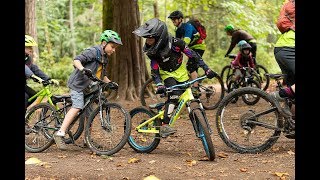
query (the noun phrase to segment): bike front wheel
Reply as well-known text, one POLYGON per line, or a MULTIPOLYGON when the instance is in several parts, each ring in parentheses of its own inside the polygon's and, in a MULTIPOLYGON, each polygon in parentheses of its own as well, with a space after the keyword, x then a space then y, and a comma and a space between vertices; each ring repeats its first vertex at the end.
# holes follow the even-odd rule
POLYGON ((281 134, 282 120, 279 115, 275 102, 266 92, 260 89, 251 87, 243 87, 229 93, 228 95, 224 97, 216 112, 216 121, 217 131, 222 140, 227 146, 240 153, 258 153, 267 150, 275 144, 281 134), (254 105, 248 105, 239 100, 235 103, 231 103, 234 98, 238 98, 246 95, 259 97, 259 101, 254 105))
MULTIPOLYGON (((141 153, 148 153, 154 150, 159 145, 160 141, 160 137, 159 133, 150 133, 138 132, 136 129, 137 126, 146 121, 154 116, 155 116, 155 114, 144 107, 138 107, 131 110, 130 113, 132 123, 132 127, 131 134, 129 137, 128 142, 131 148, 135 150, 136 152, 141 153)), ((161 123, 160 119, 155 119, 155 120, 149 123, 142 127, 141 128, 141 129, 146 130, 160 130, 161 123)))
POLYGON ((131 123, 129 113, 123 108, 119 104, 113 103, 103 103, 101 112, 99 106, 90 114, 85 130, 85 139, 86 143, 92 151, 98 155, 107 155, 109 156, 114 154, 121 150, 126 143, 130 134, 131 128, 131 123))
POLYGON ((198 133, 196 132, 198 138, 200 138, 202 142, 205 152, 209 160, 212 161, 215 159, 215 151, 210 134, 208 127, 208 125, 206 122, 205 116, 203 115, 204 111, 201 111, 201 109, 197 108, 192 111, 194 120, 195 120, 198 131, 198 133))
POLYGON ((54 143, 53 134, 56 131, 58 114, 53 106, 47 103, 41 103, 32 107, 28 110, 27 111, 25 115, 25 149, 29 152, 36 153, 41 152, 45 150, 51 146, 54 143))

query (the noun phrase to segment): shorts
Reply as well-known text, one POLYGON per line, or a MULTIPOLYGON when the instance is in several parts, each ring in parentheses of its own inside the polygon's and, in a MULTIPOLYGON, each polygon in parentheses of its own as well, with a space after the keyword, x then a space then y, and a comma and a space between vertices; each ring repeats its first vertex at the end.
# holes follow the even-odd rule
POLYGON ((70 94, 72 102, 72 107, 75 108, 79 109, 83 109, 84 103, 84 93, 82 92, 78 92, 74 90, 70 89, 70 94))

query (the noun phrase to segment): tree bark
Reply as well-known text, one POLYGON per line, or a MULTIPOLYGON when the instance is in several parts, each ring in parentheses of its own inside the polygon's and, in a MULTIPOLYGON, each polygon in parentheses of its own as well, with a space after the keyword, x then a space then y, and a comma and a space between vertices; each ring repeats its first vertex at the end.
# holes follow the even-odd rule
POLYGON ((45 44, 46 50, 49 55, 53 54, 52 53, 51 51, 52 47, 50 39, 50 35, 49 31, 48 26, 46 15, 46 4, 45 0, 40 0, 41 6, 40 5, 41 9, 41 13, 44 23, 44 28, 45 40, 46 40, 45 44))
POLYGON ((112 0, 110 5, 110 0, 104 0, 107 5, 112 7, 110 8, 106 7, 107 10, 112 10, 113 14, 107 11, 102 14, 112 14, 112 18, 105 19, 107 16, 102 16, 106 22, 104 26, 109 26, 109 24, 112 24, 111 29, 117 32, 121 37, 123 45, 118 47, 117 48, 115 53, 109 59, 108 71, 107 76, 113 81, 117 82, 119 86, 117 93, 111 94, 110 98, 116 98, 120 100, 124 100, 133 101, 139 99, 139 94, 143 84, 149 76, 149 74, 147 71, 146 64, 142 50, 142 39, 136 36, 132 33, 140 24, 140 17, 138 5, 136 0, 112 0))
MULTIPOLYGON (((32 36, 36 42, 38 42, 37 37, 36 20, 36 0, 25 0, 25 34, 28 35, 32 36)), ((38 58, 39 56, 39 51, 38 47, 34 47, 33 50, 33 56, 35 63, 38 58)))
POLYGON ((154 10, 154 16, 155 18, 159 18, 158 4, 157 1, 158 0, 154 0, 153 6, 154 10))
POLYGON ((73 5, 72 0, 69 0, 69 18, 70 26, 71 38, 71 42, 72 56, 75 57, 76 55, 76 47, 74 35, 74 26, 73 11, 73 5))

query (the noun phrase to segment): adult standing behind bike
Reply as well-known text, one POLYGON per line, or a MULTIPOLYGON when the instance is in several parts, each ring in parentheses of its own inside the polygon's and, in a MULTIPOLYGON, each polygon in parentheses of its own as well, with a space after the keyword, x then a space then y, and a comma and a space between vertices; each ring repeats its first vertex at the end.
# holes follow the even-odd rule
POLYGON ((243 74, 240 68, 244 67, 248 67, 255 68, 254 61, 250 49, 251 51, 251 46, 246 41, 242 40, 238 43, 239 51, 239 52, 236 57, 231 63, 231 67, 235 70, 233 79, 234 81, 238 81, 243 74))
MULTIPOLYGON (((30 36, 29 35, 25 35, 25 75, 26 79, 31 78, 35 81, 41 83, 44 81, 49 81, 49 79, 53 83, 58 85, 60 83, 56 80, 52 79, 40 69, 37 65, 33 63, 32 52, 33 54, 33 47, 36 46, 37 46, 37 44, 34 39, 30 36)), ((35 101, 37 99, 35 99, 30 102, 28 102, 28 99, 37 93, 37 92, 25 83, 25 109, 35 101)))
MULTIPOLYGON (((112 55, 115 51, 116 47, 123 44, 122 43, 120 36, 115 32, 111 30, 105 30, 100 37, 101 45, 96 45, 86 49, 79 55, 74 58, 73 63, 75 68, 74 69, 70 76, 67 84, 69 88, 72 102, 72 106, 65 116, 62 124, 60 128, 53 136, 54 140, 60 150, 66 150, 67 148, 63 138, 64 137, 68 127, 72 122, 73 120, 84 106, 84 92, 90 91, 90 86, 94 82, 87 77, 94 74, 105 82, 108 83, 112 81, 107 77, 106 73, 107 65, 107 55, 112 55)), ((119 85, 113 81, 113 86, 117 87, 119 85)))
MULTIPOLYGON (((175 32, 176 38, 179 38, 183 40, 189 47, 191 49, 196 52, 202 57, 205 51, 206 47, 205 41, 204 40, 200 41, 197 40, 201 37, 199 33, 193 25, 189 23, 184 23, 183 20, 184 17, 182 12, 177 10, 171 13, 168 17, 172 20, 172 22, 176 28, 175 32)), ((192 80, 197 78, 198 76, 198 68, 196 59, 192 58, 187 62, 187 69, 189 72, 192 80)), ((195 82, 192 89, 194 93, 194 91, 196 91, 200 92, 199 85, 198 87, 198 82, 195 82)))
POLYGON ((228 36, 231 36, 231 42, 226 54, 225 53, 225 57, 227 57, 237 44, 242 40, 244 40, 250 44, 251 48, 252 55, 254 59, 254 63, 256 66, 256 54, 257 48, 256 39, 250 34, 244 30, 240 29, 235 29, 233 25, 231 24, 228 25, 224 27, 226 28, 224 29, 228 36))
MULTIPOLYGON (((295 18, 294 20, 295 14, 295 5, 294 7, 295 1, 293 0, 287 0, 281 9, 284 13, 292 15, 290 22, 290 26, 282 27, 288 29, 281 34, 277 41, 275 45, 274 51, 274 55, 277 62, 283 74, 287 75, 284 80, 284 83, 288 86, 273 93, 270 93, 279 101, 284 101, 284 98, 295 98, 295 18)), ((280 11, 280 16, 279 16, 277 25, 282 26, 281 22, 282 18, 288 18, 288 15, 284 15, 284 17, 281 17, 282 13, 280 11)))
MULTIPOLYGON (((182 65, 183 57, 183 52, 189 59, 194 58, 199 66, 204 70, 207 77, 210 79, 218 75, 214 72, 207 66, 199 55, 199 54, 189 48, 184 41, 178 38, 172 37, 168 32, 166 24, 162 21, 156 18, 152 18, 144 23, 142 26, 141 26, 132 32, 140 37, 146 38, 146 41, 143 50, 151 61, 151 73, 155 76, 152 76, 155 83, 157 87, 157 94, 165 93, 166 87, 171 87, 171 86, 183 83, 189 79, 188 72, 185 66, 182 65)), ((168 99, 165 104, 164 120, 163 124, 160 129, 160 133, 162 137, 166 137, 169 135, 173 134, 177 131, 168 125, 169 124, 170 116, 174 109, 175 105, 178 102, 179 96, 184 92, 180 91, 174 91, 168 94, 168 99)))

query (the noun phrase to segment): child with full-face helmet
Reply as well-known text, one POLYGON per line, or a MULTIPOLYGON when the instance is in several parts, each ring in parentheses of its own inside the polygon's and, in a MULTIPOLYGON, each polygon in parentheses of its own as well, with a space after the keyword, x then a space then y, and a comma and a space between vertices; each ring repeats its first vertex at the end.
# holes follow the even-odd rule
POLYGON ((255 68, 254 61, 253 56, 252 58, 251 48, 250 44, 245 41, 246 40, 242 40, 238 43, 239 51, 235 59, 231 62, 231 66, 234 70, 234 80, 238 80, 243 76, 242 67, 246 67, 255 68))
MULTIPOLYGON (((188 60, 194 58, 197 65, 202 68, 209 79, 213 78, 218 74, 211 70, 208 66, 203 60, 200 55, 188 47, 184 41, 178 38, 172 37, 170 33, 168 32, 167 25, 162 21, 157 18, 152 18, 144 23, 144 24, 132 32, 139 37, 146 38, 145 44, 143 50, 146 54, 150 60, 151 70, 152 76, 156 86, 157 86, 157 95, 165 92, 166 87, 170 87, 174 85, 180 84, 185 82, 189 79, 187 67, 183 63, 183 53, 188 57, 188 60)), ((178 102, 179 96, 184 92, 180 91, 174 91, 169 93, 168 94, 168 99, 165 105, 165 111, 164 115, 163 124, 160 128, 160 134, 162 137, 166 137, 175 133, 176 130, 169 126, 170 116, 174 109, 175 105, 178 102)))

